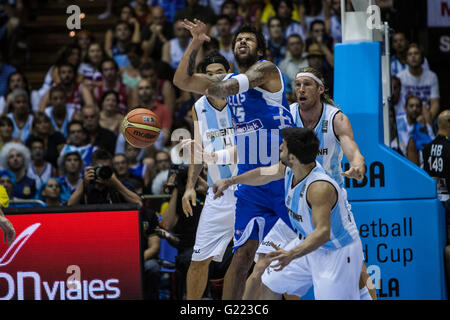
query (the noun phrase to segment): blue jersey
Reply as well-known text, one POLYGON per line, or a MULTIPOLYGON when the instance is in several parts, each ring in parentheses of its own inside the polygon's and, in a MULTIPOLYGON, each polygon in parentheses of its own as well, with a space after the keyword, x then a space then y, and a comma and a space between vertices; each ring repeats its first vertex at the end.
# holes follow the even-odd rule
MULTIPOLYGON (((282 87, 278 92, 272 93, 258 87, 250 89, 242 93, 227 97, 227 103, 232 109, 235 132, 235 142, 237 147, 238 159, 238 174, 263 166, 269 166, 279 162, 279 148, 281 143, 280 130, 288 126, 293 126, 293 120, 290 112, 282 77, 281 71, 277 68, 280 75, 280 80, 282 87)), ((282 179, 259 187, 244 185, 239 185, 236 194, 237 197, 244 198, 250 201, 267 204, 270 203, 270 196, 267 192, 278 194, 283 197, 282 179)), ((237 75, 237 73, 227 75, 225 80, 237 75)))

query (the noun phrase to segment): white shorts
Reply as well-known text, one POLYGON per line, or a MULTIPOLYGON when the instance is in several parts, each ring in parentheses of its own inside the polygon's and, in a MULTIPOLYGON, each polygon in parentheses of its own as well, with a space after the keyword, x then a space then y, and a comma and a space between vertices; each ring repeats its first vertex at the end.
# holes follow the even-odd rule
POLYGON ((191 261, 203 261, 213 256, 213 261, 221 262, 224 254, 228 245, 233 238, 234 230, 236 197, 232 188, 225 190, 223 196, 214 200, 214 194, 211 186, 208 191, 198 224, 195 243, 191 261))
POLYGON ((259 254, 266 254, 270 252, 276 250, 269 244, 272 242, 279 247, 283 248, 295 238, 297 238, 297 234, 281 219, 278 219, 272 228, 263 240, 259 246, 256 252, 254 261, 257 262, 259 254))
MULTIPOLYGON (((300 258, 293 260, 282 271, 275 271, 269 266, 262 275, 262 282, 271 290, 277 293, 284 293, 296 295, 300 297, 305 295, 312 285, 314 288, 315 300, 360 300, 359 282, 362 265, 362 246, 360 238, 341 248, 332 250, 320 248, 300 258)), ((302 241, 296 238, 286 246, 285 250, 289 250, 299 245, 302 241)))

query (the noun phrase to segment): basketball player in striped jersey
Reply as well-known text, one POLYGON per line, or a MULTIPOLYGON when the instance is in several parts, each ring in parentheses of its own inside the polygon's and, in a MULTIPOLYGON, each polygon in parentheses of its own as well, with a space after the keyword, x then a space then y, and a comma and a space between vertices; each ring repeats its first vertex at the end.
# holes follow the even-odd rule
POLYGON ((274 296, 274 293, 302 296, 313 286, 315 299, 360 300, 359 282, 362 265, 362 245, 352 213, 349 208, 345 192, 334 179, 330 177, 316 159, 320 142, 312 129, 291 127, 281 130, 283 142, 280 148, 280 162, 269 168, 263 167, 248 171, 241 175, 226 179, 214 185, 215 196, 219 196, 230 186, 237 184, 263 185, 284 177, 285 203, 288 209, 291 223, 298 236, 281 248, 272 243, 275 250, 266 254, 264 259, 268 260, 270 265, 262 276, 263 288, 262 286, 263 297, 274 296), (263 171, 276 172, 276 174, 268 174, 263 171))
MULTIPOLYGON (((194 248, 189 269, 187 275, 187 300, 201 300, 207 283, 209 266, 211 261, 221 262, 226 249, 233 237, 234 230, 235 198, 233 189, 227 190, 223 198, 213 200, 212 184, 218 180, 230 177, 237 172, 236 164, 216 164, 208 163, 207 180, 209 188, 201 214, 197 229, 194 248)), ((202 149, 210 153, 234 147, 234 134, 231 111, 225 100, 219 100, 203 96, 193 106, 192 115, 194 122, 195 141, 201 143, 202 149)), ((196 197, 195 186, 203 166, 201 159, 198 161, 191 161, 189 168, 186 189, 182 199, 183 210, 186 216, 193 216, 192 206, 196 206, 196 197)), ((225 74, 229 69, 229 62, 217 51, 213 51, 202 59, 199 65, 201 72, 211 76, 217 74, 225 74)))
MULTIPOLYGON (((300 70, 296 77, 295 84, 296 102, 289 106, 296 126, 313 129, 319 140, 319 152, 316 159, 346 194, 344 187, 344 176, 350 178, 361 180, 365 172, 365 161, 354 139, 351 125, 348 118, 341 111, 327 94, 324 79, 320 72, 313 68, 309 67, 300 70), (349 170, 342 172, 341 165, 343 153, 351 164, 349 170)), ((274 227, 269 233, 258 249, 257 254, 273 251, 270 242, 280 245, 286 244, 296 236, 282 220, 278 220, 274 227)), ((266 268, 267 261, 260 260, 255 267, 253 272, 248 281, 244 298, 256 298, 255 294, 260 283, 260 277, 266 268)), ((361 299, 376 299, 376 291, 371 285, 368 291, 367 285, 369 277, 365 265, 363 264, 360 281, 361 299)))
MULTIPOLYGON (((174 84, 181 89, 219 99, 226 99, 228 104, 232 108, 235 134, 239 173, 263 166, 268 166, 279 162, 280 129, 293 125, 281 72, 272 62, 263 59, 266 45, 263 35, 248 24, 241 26, 236 32, 233 39, 233 50, 238 66, 239 73, 210 76, 199 74, 193 74, 190 82, 186 71, 189 65, 195 62, 196 53, 205 41, 209 41, 204 25, 201 21, 194 19, 194 23, 184 19, 184 27, 190 31, 193 37, 178 67, 174 77, 174 84)), ((245 283, 256 251, 263 238, 273 226, 280 216, 289 225, 289 217, 284 203, 283 182, 279 180, 264 186, 238 186, 235 192, 236 200, 234 243, 234 255, 225 276, 222 299, 241 299, 245 288, 245 283)), ((225 155, 223 159, 230 159, 231 155, 225 155)))

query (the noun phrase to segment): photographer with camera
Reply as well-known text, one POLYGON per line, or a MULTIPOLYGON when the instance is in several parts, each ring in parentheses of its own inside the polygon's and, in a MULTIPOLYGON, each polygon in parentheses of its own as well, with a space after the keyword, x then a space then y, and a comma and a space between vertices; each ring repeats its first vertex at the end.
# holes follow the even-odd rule
POLYGON ((163 189, 165 193, 171 195, 168 206, 163 215, 160 224, 162 228, 156 230, 159 236, 168 240, 171 245, 177 249, 178 253, 175 261, 176 295, 177 299, 182 299, 186 291, 186 275, 190 264, 194 246, 197 227, 206 193, 208 187, 206 181, 200 178, 195 188, 197 196, 197 206, 193 207, 193 213, 192 217, 188 217, 183 213, 182 202, 182 197, 184 193, 187 180, 188 165, 183 164, 177 165, 174 164, 170 167, 168 180, 163 189))
POLYGON ((97 149, 93 154, 91 158, 91 165, 86 167, 83 178, 83 183, 80 183, 79 185, 68 201, 68 206, 79 204, 96 204, 119 203, 135 203, 142 206, 142 202, 139 196, 133 191, 133 187, 128 183, 120 181, 114 173, 112 165, 112 156, 108 151, 101 149, 97 149))

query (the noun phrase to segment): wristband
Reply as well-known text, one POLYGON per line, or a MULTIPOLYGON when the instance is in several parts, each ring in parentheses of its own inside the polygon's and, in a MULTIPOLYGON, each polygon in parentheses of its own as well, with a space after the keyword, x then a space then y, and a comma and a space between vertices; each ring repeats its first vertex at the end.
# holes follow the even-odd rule
POLYGON ((231 162, 231 156, 230 152, 226 149, 224 149, 215 152, 217 158, 216 163, 217 164, 225 165, 226 164, 230 164, 231 162))
POLYGON ((249 81, 248 77, 244 74, 238 74, 238 75, 232 78, 237 80, 239 84, 239 89, 238 93, 240 93, 248 91, 249 87, 249 81))

